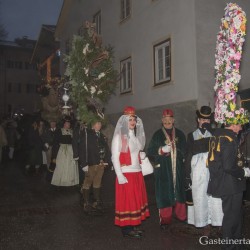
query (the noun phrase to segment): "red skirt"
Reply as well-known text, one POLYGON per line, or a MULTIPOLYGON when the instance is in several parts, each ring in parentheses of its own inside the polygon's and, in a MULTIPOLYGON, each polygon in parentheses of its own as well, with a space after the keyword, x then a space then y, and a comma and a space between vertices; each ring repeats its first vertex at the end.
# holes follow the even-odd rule
POLYGON ((141 224, 141 221, 145 220, 149 215, 148 202, 144 178, 141 172, 136 172, 134 173, 124 173, 124 175, 127 179, 129 183, 123 184, 118 184, 118 180, 116 178, 116 192, 115 197, 116 195, 115 214, 115 225, 120 226, 136 226, 141 224))

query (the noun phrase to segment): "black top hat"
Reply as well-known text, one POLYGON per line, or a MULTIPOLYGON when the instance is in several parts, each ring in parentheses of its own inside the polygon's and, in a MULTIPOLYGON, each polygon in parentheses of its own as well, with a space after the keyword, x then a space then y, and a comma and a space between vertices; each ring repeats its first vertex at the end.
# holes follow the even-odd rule
POLYGON ((196 112, 198 118, 208 119, 212 119, 213 115, 212 109, 208 106, 202 106, 199 111, 198 109, 196 112))

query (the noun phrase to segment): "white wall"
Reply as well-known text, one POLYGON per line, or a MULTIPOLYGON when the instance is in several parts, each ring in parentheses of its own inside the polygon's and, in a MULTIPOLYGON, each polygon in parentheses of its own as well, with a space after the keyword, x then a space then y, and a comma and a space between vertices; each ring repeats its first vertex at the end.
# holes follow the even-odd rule
POLYGON ((121 96, 119 93, 119 82, 116 96, 112 96, 106 110, 107 113, 116 113, 121 111, 125 105, 133 105, 140 109, 197 99, 197 94, 195 32, 194 5, 194 0, 186 1, 182 0, 132 1, 132 16, 124 22, 120 23, 120 1, 114 0, 101 1, 94 0, 92 1, 73 1, 68 21, 65 21, 65 27, 60 39, 61 41, 77 33, 77 28, 86 20, 92 20, 93 16, 97 11, 101 10, 103 43, 106 45, 110 44, 114 48, 115 54, 115 67, 119 70, 121 60, 132 55, 133 71, 133 93, 121 96), (171 36, 172 54, 172 75, 173 81, 169 84, 157 87, 153 87, 153 45, 163 40, 171 36))
POLYGON ((102 12, 103 19, 109 17, 108 23, 114 23, 114 29, 106 30, 106 24, 103 30, 104 41, 113 45, 115 49, 116 68, 119 69, 120 60, 132 55, 133 71, 133 94, 119 95, 119 88, 116 96, 111 99, 107 108, 107 113, 116 113, 122 110, 125 105, 134 105, 138 109, 142 109, 184 101, 188 100, 197 99, 196 60, 195 48, 194 9, 193 1, 159 0, 157 1, 133 1, 132 12, 132 17, 125 22, 117 26, 117 20, 119 20, 119 0, 114 9, 108 9, 109 13, 102 12), (163 40, 171 36, 172 48, 172 73, 173 81, 169 84, 157 87, 153 87, 153 45, 158 42, 163 40), (115 17, 110 13, 115 11, 115 17))

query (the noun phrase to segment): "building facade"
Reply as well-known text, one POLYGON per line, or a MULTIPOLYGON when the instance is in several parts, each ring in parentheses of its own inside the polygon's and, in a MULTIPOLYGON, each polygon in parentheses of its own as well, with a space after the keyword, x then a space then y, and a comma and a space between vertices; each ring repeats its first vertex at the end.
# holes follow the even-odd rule
POLYGON ((8 115, 11 116, 16 112, 27 113, 32 113, 38 110, 39 100, 39 96, 37 93, 37 85, 39 84, 39 80, 36 65, 30 63, 31 56, 35 45, 36 41, 28 39, 25 37, 21 39, 16 39, 15 42, 11 41, 0 41, 0 116, 8 115))
MULTIPOLYGON (((106 108, 106 113, 109 117, 112 124, 115 124, 125 105, 135 106, 138 114, 144 122, 146 134, 149 139, 153 132, 160 127, 162 110, 166 108, 173 108, 175 115, 176 126, 188 133, 196 127, 195 112, 201 105, 209 105, 214 108, 215 57, 216 37, 219 29, 226 4, 225 0, 146 0, 142 1, 134 0, 102 0, 83 1, 65 0, 63 4, 57 24, 55 35, 61 44, 61 54, 67 54, 70 48, 70 43, 73 36, 78 34, 86 20, 97 23, 97 32, 102 36, 104 45, 110 45, 114 47, 115 57, 115 68, 121 73, 121 79, 118 83, 116 94, 110 100, 106 108)), ((246 41, 244 47, 241 69, 242 79, 240 85, 240 89, 248 88, 250 71, 248 70, 250 57, 249 34, 247 33, 246 41)), ((250 3, 243 0, 239 1, 235 1, 246 13, 250 13, 250 3)), ((65 68, 62 61, 61 68, 62 76, 65 68)))

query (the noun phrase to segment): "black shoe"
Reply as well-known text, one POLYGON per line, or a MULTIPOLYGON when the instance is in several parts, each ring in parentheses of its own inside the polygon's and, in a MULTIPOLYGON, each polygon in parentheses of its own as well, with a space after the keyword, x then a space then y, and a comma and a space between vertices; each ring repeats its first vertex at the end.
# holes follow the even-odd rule
POLYGON ((92 206, 93 210, 97 211, 101 213, 104 213, 103 203, 99 201, 95 201, 97 202, 94 202, 92 206))
POLYGON ((168 229, 168 224, 161 224, 160 227, 161 230, 164 231, 168 229))
POLYGON ((132 230, 132 231, 127 232, 129 233, 124 233, 123 236, 126 237, 130 238, 139 239, 142 237, 137 231, 132 230))
POLYGON ((138 227, 134 227, 134 229, 133 230, 139 234, 142 235, 145 233, 145 230, 143 230, 138 227))

